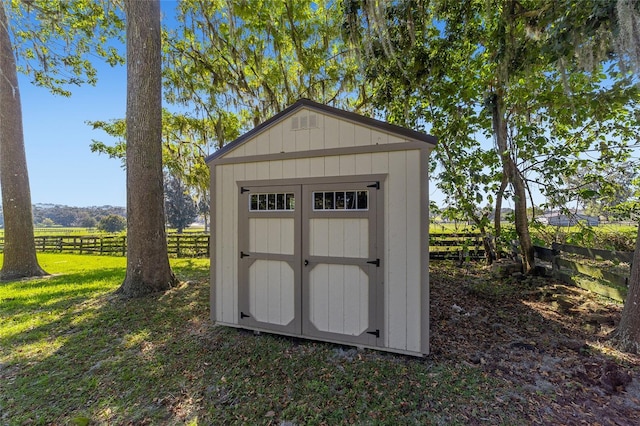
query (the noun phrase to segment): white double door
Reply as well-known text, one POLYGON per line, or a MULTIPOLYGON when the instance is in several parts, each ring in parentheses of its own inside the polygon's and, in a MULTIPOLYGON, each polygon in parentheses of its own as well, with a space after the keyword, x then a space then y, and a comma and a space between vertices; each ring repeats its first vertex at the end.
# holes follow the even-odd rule
POLYGON ((349 181, 287 185, 252 184, 240 186, 239 221, 239 324, 247 327, 348 343, 378 345, 382 336, 383 289, 382 274, 382 191, 379 181, 356 179, 349 181))

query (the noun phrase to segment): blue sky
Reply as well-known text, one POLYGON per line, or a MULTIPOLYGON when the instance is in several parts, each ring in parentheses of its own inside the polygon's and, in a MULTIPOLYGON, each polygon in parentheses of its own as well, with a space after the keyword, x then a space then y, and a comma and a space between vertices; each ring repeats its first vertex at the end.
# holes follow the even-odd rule
MULTIPOLYGON (((106 120, 125 117, 126 105, 126 66, 111 67, 97 61, 93 64, 98 70, 98 82, 96 86, 84 86, 72 88, 72 96, 68 98, 52 95, 48 90, 32 85, 28 76, 18 74, 21 95, 25 144, 30 183, 32 204, 47 203, 74 206, 100 206, 105 205, 126 206, 126 176, 119 159, 111 159, 105 155, 90 152, 90 144, 93 138, 109 144, 116 141, 101 130, 93 130, 85 121, 106 120)), ((171 19, 176 5, 175 1, 161 0, 161 11, 164 20, 171 19)))
MULTIPOLYGON (((100 206, 105 205, 126 206, 126 176, 120 160, 112 159, 105 155, 91 152, 90 147, 93 138, 112 145, 115 141, 101 130, 94 130, 85 122, 90 121, 124 118, 126 109, 126 66, 112 67, 96 62, 95 66, 98 70, 98 82, 96 86, 73 87, 71 97, 67 98, 51 94, 48 90, 31 84, 30 77, 19 74, 19 83, 21 95, 25 144, 32 200, 32 204, 57 204, 73 206, 100 206)), ((171 19, 176 1, 161 1, 163 20, 171 19)), ((430 190, 432 198, 441 201, 441 196, 432 181, 430 190)))
POLYGON ((94 130, 84 122, 91 120, 105 120, 124 117, 126 108, 126 68, 122 66, 113 68, 107 66, 100 67, 97 85, 74 88, 70 98, 53 95, 47 90, 33 85, 27 76, 19 75, 25 143, 31 190, 32 203, 47 203, 77 206, 126 205, 125 173, 120 161, 90 151, 90 144, 92 139, 108 142, 114 141, 107 134, 99 130, 94 130))

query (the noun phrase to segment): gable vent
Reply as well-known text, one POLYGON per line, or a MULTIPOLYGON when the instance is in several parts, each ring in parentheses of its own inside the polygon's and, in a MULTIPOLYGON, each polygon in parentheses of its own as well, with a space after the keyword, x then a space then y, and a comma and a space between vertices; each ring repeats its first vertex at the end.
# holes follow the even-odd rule
POLYGON ((313 128, 317 128, 318 124, 317 123, 317 114, 310 114, 308 115, 300 116, 296 117, 292 117, 291 122, 291 130, 300 130, 313 128))

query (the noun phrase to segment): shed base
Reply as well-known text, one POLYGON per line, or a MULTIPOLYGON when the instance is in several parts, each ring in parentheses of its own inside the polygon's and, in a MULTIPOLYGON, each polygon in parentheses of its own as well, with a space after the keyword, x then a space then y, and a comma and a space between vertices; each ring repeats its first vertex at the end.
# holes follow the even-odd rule
POLYGON ((335 344, 343 346, 348 346, 360 349, 360 348, 364 348, 379 351, 424 358, 429 354, 423 354, 423 353, 399 349, 378 346, 349 344, 348 342, 343 342, 336 340, 324 339, 320 339, 308 336, 291 333, 283 333, 281 332, 275 333, 271 330, 253 327, 245 327, 230 323, 214 322, 214 326, 222 326, 245 330, 254 331, 254 333, 264 333, 272 335, 277 335, 303 339, 313 341, 335 344))

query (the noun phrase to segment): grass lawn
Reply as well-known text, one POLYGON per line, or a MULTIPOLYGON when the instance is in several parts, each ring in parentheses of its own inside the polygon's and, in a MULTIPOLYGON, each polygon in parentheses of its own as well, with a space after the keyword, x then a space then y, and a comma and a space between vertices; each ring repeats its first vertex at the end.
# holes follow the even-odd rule
POLYGON ((262 335, 211 325, 209 318, 208 260, 172 259, 172 265, 182 284, 168 292, 126 302, 111 295, 124 278, 125 258, 58 254, 39 254, 40 264, 53 276, 42 279, 0 283, 0 424, 205 424, 465 424, 484 421, 493 424, 519 424, 523 418, 497 403, 496 379, 466 363, 420 359, 269 335, 262 335))

